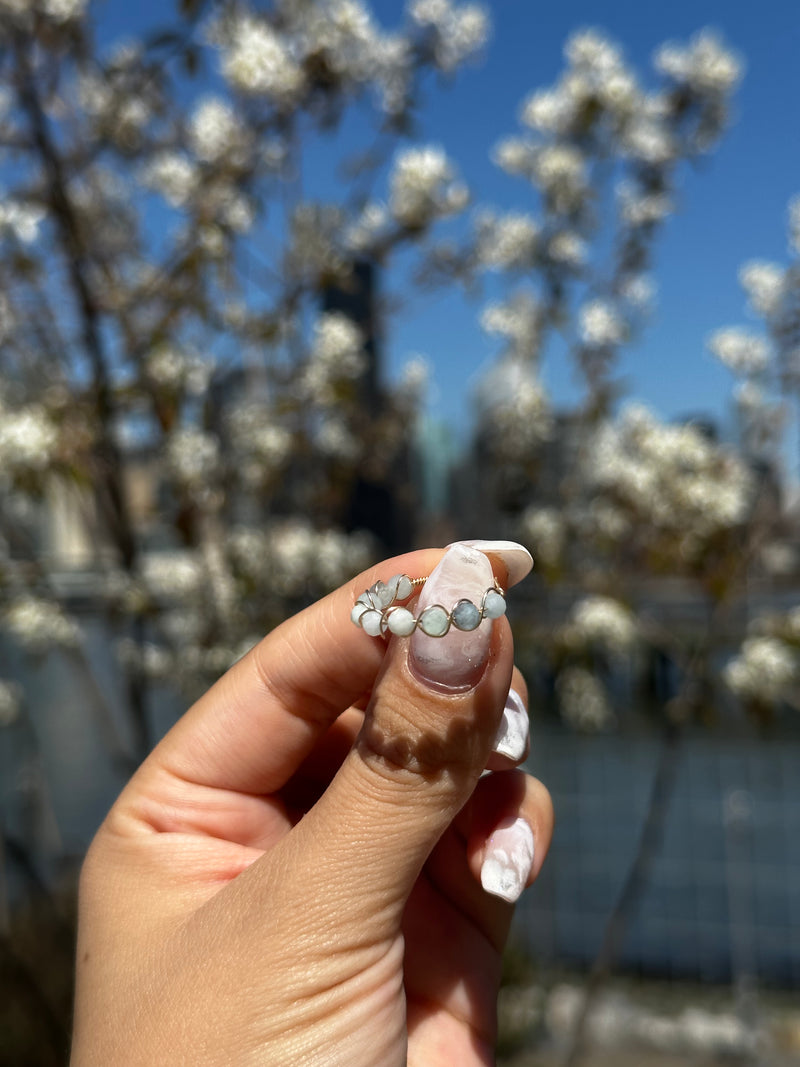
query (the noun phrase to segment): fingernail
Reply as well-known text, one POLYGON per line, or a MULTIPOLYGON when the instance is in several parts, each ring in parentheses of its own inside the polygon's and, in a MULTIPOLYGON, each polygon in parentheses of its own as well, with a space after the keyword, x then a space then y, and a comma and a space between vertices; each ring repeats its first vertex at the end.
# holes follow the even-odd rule
MULTIPOLYGON (((412 670, 429 685, 449 689, 474 688, 483 673, 488 657, 492 620, 485 618, 474 630, 464 631, 452 626, 443 637, 435 637, 425 634, 419 626, 410 638, 409 663, 412 670)), ((448 612, 463 598, 480 607, 485 591, 492 587, 494 579, 491 565, 485 554, 459 542, 449 547, 426 581, 417 603, 416 612, 418 618, 425 609, 439 604, 448 612)))
POLYGON ((529 733, 529 717, 524 704, 519 694, 511 687, 507 697, 502 717, 493 746, 493 752, 506 756, 512 760, 517 761, 522 760, 525 754, 528 743, 529 733))
POLYGON ((512 903, 518 899, 524 889, 532 867, 534 855, 534 837, 529 825, 522 817, 500 825, 490 837, 481 870, 481 883, 484 891, 512 903))
POLYGON ((534 562, 530 552, 522 545, 516 542, 500 540, 467 540, 459 543, 478 550, 490 557, 496 557, 501 560, 508 574, 507 583, 508 588, 512 587, 520 582, 532 569, 534 562))

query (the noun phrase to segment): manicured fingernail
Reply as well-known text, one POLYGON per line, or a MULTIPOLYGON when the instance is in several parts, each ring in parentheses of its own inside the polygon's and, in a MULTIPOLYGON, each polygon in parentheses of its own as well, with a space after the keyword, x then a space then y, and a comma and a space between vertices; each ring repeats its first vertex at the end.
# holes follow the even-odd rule
POLYGON ((528 823, 521 817, 501 825, 495 830, 488 841, 486 854, 481 869, 481 883, 484 891, 513 903, 518 899, 524 889, 532 867, 534 855, 534 840, 532 831, 528 823))
POLYGON ((501 560, 508 574, 507 583, 508 588, 512 587, 518 583, 529 573, 533 566, 533 559, 529 551, 522 545, 513 541, 491 540, 467 540, 460 543, 478 550, 490 557, 496 557, 501 560))
POLYGON ((524 758, 528 743, 529 733, 529 717, 524 704, 519 694, 512 687, 507 697, 502 717, 493 746, 493 752, 506 756, 514 761, 519 761, 524 758))
MULTIPOLYGON (((484 670, 488 657, 492 620, 485 617, 474 630, 461 630, 452 625, 442 637, 429 636, 418 626, 410 640, 409 663, 415 674, 437 688, 468 689, 477 684, 484 670)), ((485 554, 459 542, 449 547, 425 583, 416 606, 416 614, 419 618, 426 609, 438 604, 449 613, 459 601, 465 599, 480 607, 485 592, 492 587, 494 579, 491 565, 485 554)))

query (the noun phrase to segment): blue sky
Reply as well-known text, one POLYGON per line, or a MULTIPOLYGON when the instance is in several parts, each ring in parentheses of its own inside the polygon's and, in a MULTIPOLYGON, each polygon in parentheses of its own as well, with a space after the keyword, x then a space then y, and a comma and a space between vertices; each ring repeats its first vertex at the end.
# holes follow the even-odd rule
MULTIPOLYGON (((619 368, 632 392, 666 418, 704 411, 726 423, 732 377, 705 351, 705 337, 717 327, 749 321, 736 275, 741 262, 755 257, 786 261, 786 203, 800 188, 800 9, 795 0, 674 0, 670 5, 631 0, 568 0, 547 4, 518 0, 497 0, 490 4, 495 32, 483 63, 463 70, 451 87, 430 85, 417 139, 443 145, 480 201, 506 208, 536 209, 525 184, 501 174, 489 161, 489 151, 499 138, 516 131, 519 102, 534 88, 551 84, 563 68, 562 46, 570 32, 585 25, 603 28, 620 43, 631 65, 644 77, 654 48, 667 39, 685 40, 703 26, 714 26, 746 61, 746 74, 735 103, 732 125, 718 150, 683 178, 677 214, 670 219, 657 244, 654 275, 660 288, 655 312, 640 342, 624 356, 619 368)), ((424 352, 433 364, 437 387, 431 410, 457 427, 468 421, 470 392, 493 350, 477 325, 479 306, 455 294, 435 293, 415 299, 394 322, 387 337, 387 370, 395 374, 409 352, 424 352)), ((141 0, 134 9, 126 0, 107 0, 96 8, 104 38, 134 31, 171 13, 162 0, 141 0)), ((544 375, 557 403, 575 396, 572 369, 563 359, 546 361, 544 375)), ((381 0, 372 5, 382 25, 398 23, 402 5, 381 0)), ((327 148, 321 145, 313 157, 324 164, 327 148)))

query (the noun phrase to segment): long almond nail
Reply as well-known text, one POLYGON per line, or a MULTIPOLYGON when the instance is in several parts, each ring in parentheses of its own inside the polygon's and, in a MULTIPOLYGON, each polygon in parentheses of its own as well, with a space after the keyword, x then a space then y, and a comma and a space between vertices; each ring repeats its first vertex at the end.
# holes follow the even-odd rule
MULTIPOLYGON (((477 685, 488 659, 492 620, 485 617, 474 630, 460 630, 453 626, 441 637, 428 636, 418 627, 410 638, 409 665, 417 676, 435 687, 451 689, 467 689, 477 685)), ((467 599, 480 608, 485 591, 493 586, 494 578, 490 562, 485 554, 459 542, 449 547, 426 581, 417 604, 416 613, 419 617, 426 608, 439 604, 449 613, 461 599, 467 599)))
POLYGON ((501 561, 507 572, 507 588, 512 587, 518 583, 529 573, 533 566, 533 559, 529 551, 522 545, 516 542, 499 540, 467 540, 460 543, 480 551, 491 558, 495 557, 501 561))
POLYGON ((511 688, 507 697, 502 717, 495 740, 492 751, 517 762, 524 758, 529 739, 529 717, 523 701, 517 692, 511 688))
POLYGON ((493 833, 488 841, 486 853, 481 869, 481 884, 485 891, 512 903, 518 899, 526 885, 533 864, 534 854, 534 837, 529 825, 522 817, 500 825, 493 833))

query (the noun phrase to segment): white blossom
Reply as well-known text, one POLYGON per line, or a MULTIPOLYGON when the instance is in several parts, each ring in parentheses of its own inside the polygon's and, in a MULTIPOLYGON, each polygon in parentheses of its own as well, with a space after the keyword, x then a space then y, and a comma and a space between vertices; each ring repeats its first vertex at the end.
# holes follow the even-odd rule
POLYGON ((533 93, 523 102, 520 113, 521 120, 525 125, 543 133, 559 134, 566 130, 574 116, 574 108, 570 96, 557 88, 555 89, 539 90, 533 93))
POLYGON ((156 155, 144 168, 143 179, 145 183, 159 192, 175 208, 185 207, 196 190, 198 178, 196 167, 187 156, 168 150, 164 150, 156 155))
POLYGON ((653 303, 656 294, 655 283, 650 276, 643 274, 635 274, 625 278, 620 287, 620 296, 630 307, 642 310, 648 310, 653 303))
POLYGON ((43 5, 44 12, 55 21, 62 23, 79 18, 83 13, 87 5, 87 0, 44 0, 43 5))
POLYGON ((547 248, 548 255, 553 261, 569 268, 576 269, 584 265, 588 256, 588 247, 585 241, 575 232, 567 230, 562 230, 550 239, 547 248))
POLYGON ((378 202, 370 201, 364 207, 360 213, 345 231, 343 239, 347 248, 355 252, 362 253, 368 252, 379 242, 385 231, 389 215, 385 205, 378 202))
POLYGON ((237 454, 238 468, 243 480, 255 486, 284 466, 291 454, 293 439, 292 434, 276 420, 275 412, 267 402, 255 399, 238 404, 229 415, 229 428, 233 447, 237 454))
POLYGON ((520 290, 512 295, 506 302, 487 305, 481 316, 481 326, 488 334, 501 336, 508 341, 510 351, 518 357, 533 357, 538 356, 542 325, 542 311, 538 301, 534 295, 524 290, 520 290))
POLYGON ((65 615, 58 603, 29 594, 24 594, 14 599, 6 610, 3 619, 6 628, 23 647, 34 653, 42 653, 53 647, 74 647, 79 641, 79 631, 75 623, 65 615))
POLYGON ((509 174, 529 177, 532 173, 535 165, 536 153, 535 149, 525 141, 519 138, 509 137, 501 141, 492 149, 491 158, 494 163, 509 174))
POLYGON ((413 398, 418 402, 423 398, 430 384, 432 373, 430 362, 424 355, 414 354, 407 359, 403 367, 399 387, 403 395, 413 398))
POLYGON ((656 68, 676 81, 687 85, 697 92, 721 95, 731 92, 737 85, 743 74, 743 62, 736 54, 726 49, 717 35, 712 31, 704 30, 693 37, 688 46, 671 43, 661 45, 653 58, 656 68))
POLYGON ((450 0, 412 0, 408 7, 408 12, 412 20, 419 25, 428 27, 436 31, 435 57, 437 63, 443 70, 451 71, 483 47, 487 41, 491 30, 491 22, 487 9, 482 5, 475 3, 455 4, 450 0))
POLYGON ((622 55, 618 47, 599 30, 592 28, 578 30, 568 38, 564 48, 564 55, 571 66, 584 69, 594 75, 604 79, 616 73, 622 67, 622 55))
POLYGON ((559 563, 564 548, 566 532, 564 520, 560 512, 554 508, 531 506, 523 514, 520 521, 521 539, 531 547, 535 560, 547 567, 554 567, 559 563))
POLYGON ((751 305, 756 312, 766 316, 772 315, 779 307, 786 291, 786 283, 784 271, 779 265, 767 261, 753 260, 744 264, 739 271, 739 281, 746 292, 751 305))
POLYGON ((145 358, 144 367, 146 375, 154 384, 170 391, 174 391, 184 387, 191 395, 199 395, 205 391, 213 368, 208 362, 202 360, 196 355, 169 343, 164 342, 151 350, 145 358))
POLYGON ((736 374, 746 376, 759 374, 767 369, 769 357, 769 347, 765 339, 740 328, 727 328, 714 332, 708 340, 709 350, 727 367, 736 374))
POLYGON ((233 27, 228 44, 223 48, 222 73, 234 88, 246 93, 263 95, 282 105, 291 104, 304 89, 304 74, 287 42, 266 21, 245 13, 239 17, 233 27))
POLYGON ((320 421, 314 432, 314 444, 321 454, 342 461, 355 462, 362 453, 362 444, 352 431, 345 420, 332 412, 328 412, 320 421))
POLYGON ((586 469, 589 487, 610 491, 619 502, 630 508, 653 527, 685 539, 687 554, 696 541, 723 529, 734 527, 743 521, 752 498, 753 480, 744 463, 710 441, 693 425, 664 426, 645 408, 633 406, 626 410, 616 424, 607 423, 598 431, 592 444, 586 469))
POLYGON ((621 181, 616 190, 620 214, 623 221, 635 228, 660 224, 674 209, 674 205, 672 199, 664 193, 656 194, 644 191, 635 183, 628 181, 621 181))
POLYGON ((193 550, 176 550, 172 551, 152 551, 144 554, 142 561, 143 578, 148 589, 160 597, 182 599, 190 598, 202 592, 206 585, 206 575, 199 555, 193 550))
POLYGON ((537 448, 552 435, 553 419, 549 399, 531 361, 518 356, 512 349, 485 377, 479 386, 478 403, 482 425, 491 437, 496 451, 514 457, 519 457, 537 448))
POLYGON ((579 601, 572 609, 570 621, 571 638, 582 644, 595 645, 612 654, 622 655, 630 651, 636 641, 636 631, 633 617, 630 611, 618 601, 612 598, 603 596, 591 596, 579 601))
POLYGON ((409 42, 403 35, 383 35, 377 39, 373 47, 374 81, 380 93, 382 107, 387 114, 394 115, 402 113, 407 104, 412 81, 413 58, 409 42))
POLYGON ((588 192, 588 177, 585 157, 579 149, 571 145, 553 144, 541 148, 536 151, 533 160, 534 175, 546 194, 551 200, 556 211, 564 213, 574 210, 581 205, 588 192))
POLYGON ((222 159, 241 143, 244 128, 228 103, 217 97, 207 97, 198 104, 190 119, 189 134, 191 145, 196 156, 205 162, 215 162, 222 159))
POLYGON ((357 379, 366 368, 363 333, 347 315, 339 312, 322 313, 315 324, 309 361, 304 372, 305 387, 316 402, 329 403, 334 397, 337 384, 351 382, 357 379))
POLYGON ((54 461, 59 440, 59 431, 42 405, 32 404, 16 410, 0 408, 0 480, 9 475, 19 475, 28 472, 45 472, 54 461))
POLYGON ((37 239, 40 225, 44 217, 44 210, 32 204, 24 203, 11 197, 0 200, 0 238, 5 234, 10 234, 24 244, 31 244, 37 239))
POLYGON ((167 463, 176 481, 187 488, 202 489, 217 475, 220 461, 219 441, 214 435, 192 427, 175 430, 168 439, 166 453, 167 463))
POLYGON ((344 377, 356 377, 364 368, 364 337, 362 332, 352 319, 340 312, 326 312, 319 317, 315 325, 312 347, 312 358, 319 363, 334 366, 339 374, 344 377))
POLYGON ((437 64, 445 71, 452 71, 466 60, 481 50, 488 41, 491 30, 491 22, 487 9, 480 4, 469 3, 453 9, 452 17, 441 36, 436 49, 437 64))
POLYGON ((521 269, 531 266, 536 248, 539 234, 539 227, 530 215, 518 211, 499 216, 490 211, 480 212, 476 219, 477 235, 476 255, 481 265, 489 269, 521 269))
MULTIPOLYGON (((57 23, 65 23, 81 17, 86 8, 88 0, 41 0, 39 7, 42 13, 57 23)), ((31 0, 0 0, 0 11, 18 19, 30 15, 33 7, 31 0)))
POLYGON ((342 80, 366 81, 374 71, 374 52, 379 36, 370 10, 359 0, 327 0, 327 2, 311 5, 302 14, 302 20, 298 28, 298 36, 304 40, 303 52, 313 54, 324 53, 328 64, 342 80))
POLYGON ((670 132, 661 124, 652 120, 640 119, 629 124, 626 128, 623 140, 623 144, 626 151, 635 158, 653 166, 662 166, 674 158, 676 154, 676 145, 670 132))
POLYGON ((556 682, 556 688, 561 716, 573 729, 583 732, 597 732, 609 729, 616 723, 616 717, 610 705, 605 689, 594 674, 582 667, 570 666, 561 671, 556 682))
POLYGON ((415 228, 427 225, 437 217, 459 212, 466 205, 467 193, 465 187, 454 180, 454 170, 444 151, 435 145, 405 149, 396 155, 389 181, 389 208, 395 219, 403 225, 415 228))
POLYGON ((618 345, 625 339, 626 331, 626 323, 614 306, 608 302, 600 299, 595 299, 586 304, 580 309, 579 318, 579 332, 582 342, 587 346, 600 348, 618 345))
POLYGON ((785 696, 789 688, 797 681, 799 664, 796 652, 785 642, 775 637, 749 637, 743 644, 739 654, 725 668, 724 677, 727 684, 736 694, 747 699, 755 699, 773 703, 785 696))

